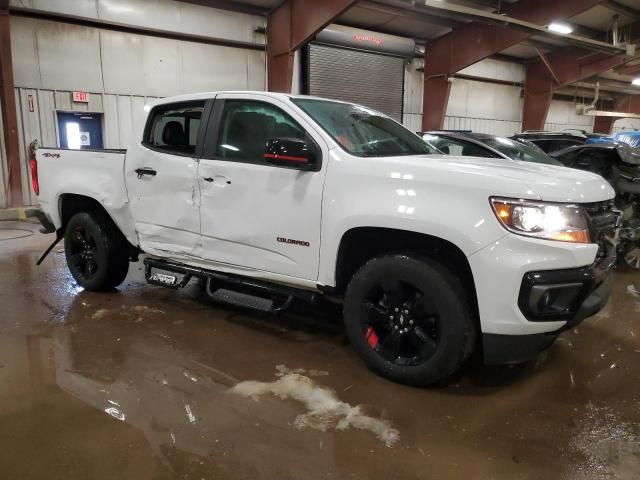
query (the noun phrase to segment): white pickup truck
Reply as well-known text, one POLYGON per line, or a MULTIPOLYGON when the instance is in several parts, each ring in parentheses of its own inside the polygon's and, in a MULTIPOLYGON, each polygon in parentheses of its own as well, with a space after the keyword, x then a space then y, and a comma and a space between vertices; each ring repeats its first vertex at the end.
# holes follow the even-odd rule
POLYGON ((296 299, 312 301, 323 294, 343 300, 346 331, 354 348, 373 371, 395 381, 416 385, 428 385, 454 374, 477 346, 488 364, 525 361, 550 345, 559 333, 602 309, 609 296, 608 273, 615 260, 606 240, 617 219, 610 206, 615 192, 599 175, 560 167, 497 159, 445 156, 394 120, 362 106, 310 97, 258 92, 222 92, 169 97, 152 104, 128 151, 75 151, 40 147, 32 160, 34 187, 39 194, 45 226, 63 238, 68 266, 77 283, 88 290, 109 290, 124 281, 130 261, 144 251, 147 281, 170 288, 184 287, 192 277, 204 278, 208 295, 219 301, 275 312, 283 311, 296 299))

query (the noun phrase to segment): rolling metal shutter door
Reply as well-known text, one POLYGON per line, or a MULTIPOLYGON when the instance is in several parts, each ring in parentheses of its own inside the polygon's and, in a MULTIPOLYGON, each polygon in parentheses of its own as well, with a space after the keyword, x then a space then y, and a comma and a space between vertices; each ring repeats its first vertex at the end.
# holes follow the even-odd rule
POLYGON ((309 73, 308 78, 309 94, 311 95, 361 104, 382 112, 400 122, 402 122, 404 61, 402 58, 362 51, 345 49, 316 44, 310 44, 309 49, 309 73))

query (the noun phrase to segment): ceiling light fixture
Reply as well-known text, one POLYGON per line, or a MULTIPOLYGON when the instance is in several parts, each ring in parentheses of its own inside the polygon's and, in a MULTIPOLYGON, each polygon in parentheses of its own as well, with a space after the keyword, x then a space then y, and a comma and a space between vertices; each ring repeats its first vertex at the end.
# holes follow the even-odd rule
POLYGON ((549 30, 555 32, 562 34, 569 34, 573 31, 573 27, 570 25, 566 23, 562 22, 552 22, 548 27, 549 30))

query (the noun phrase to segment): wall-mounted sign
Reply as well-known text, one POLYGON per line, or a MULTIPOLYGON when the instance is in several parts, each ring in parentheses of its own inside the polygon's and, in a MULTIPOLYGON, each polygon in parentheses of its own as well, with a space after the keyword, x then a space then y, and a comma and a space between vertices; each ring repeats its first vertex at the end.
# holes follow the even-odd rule
POLYGON ((29 112, 33 112, 35 111, 34 104, 33 95, 28 95, 28 106, 29 112))
POLYGON ((85 103, 89 103, 89 94, 86 92, 78 91, 74 91, 72 92, 73 96, 73 100, 74 102, 85 103))

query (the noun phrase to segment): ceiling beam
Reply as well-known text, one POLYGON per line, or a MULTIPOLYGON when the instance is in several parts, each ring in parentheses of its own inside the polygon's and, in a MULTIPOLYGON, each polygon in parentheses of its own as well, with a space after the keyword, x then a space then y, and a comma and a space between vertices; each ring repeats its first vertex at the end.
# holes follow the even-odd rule
POLYGON ((295 51, 310 40, 320 31, 353 5, 358 0, 325 0, 321 1, 309 0, 286 0, 269 13, 267 21, 267 88, 271 91, 291 93, 293 74, 293 61, 295 51))
MULTIPOLYGON (((267 8, 229 0, 177 0, 184 3, 188 3, 203 6, 225 10, 264 16, 268 15, 269 9, 267 8)), ((4 0, 0 0, 1 4, 4 0)))
POLYGON ((551 53, 541 60, 528 64, 525 77, 525 83, 523 109, 523 129, 540 129, 544 126, 554 91, 559 88, 597 75, 623 63, 625 59, 624 55, 609 56, 605 55, 599 55, 584 57, 584 52, 576 49, 563 49, 551 53))
MULTIPOLYGON (((423 98, 423 130, 442 129, 450 89, 449 76, 475 63, 500 52, 530 37, 537 30, 527 31, 520 29, 508 28, 513 25, 506 20, 511 19, 539 26, 547 25, 553 20, 572 17, 600 3, 601 0, 521 0, 516 3, 505 5, 502 11, 506 16, 495 15, 494 22, 500 25, 486 23, 486 18, 476 17, 479 21, 473 21, 457 29, 430 42, 425 50, 425 64, 423 98)), ((436 2, 426 0, 428 6, 437 10, 436 2)))
POLYGON ((637 10, 620 3, 614 0, 606 0, 602 2, 602 6, 615 12, 622 15, 632 18, 636 20, 640 20, 640 11, 637 10))

